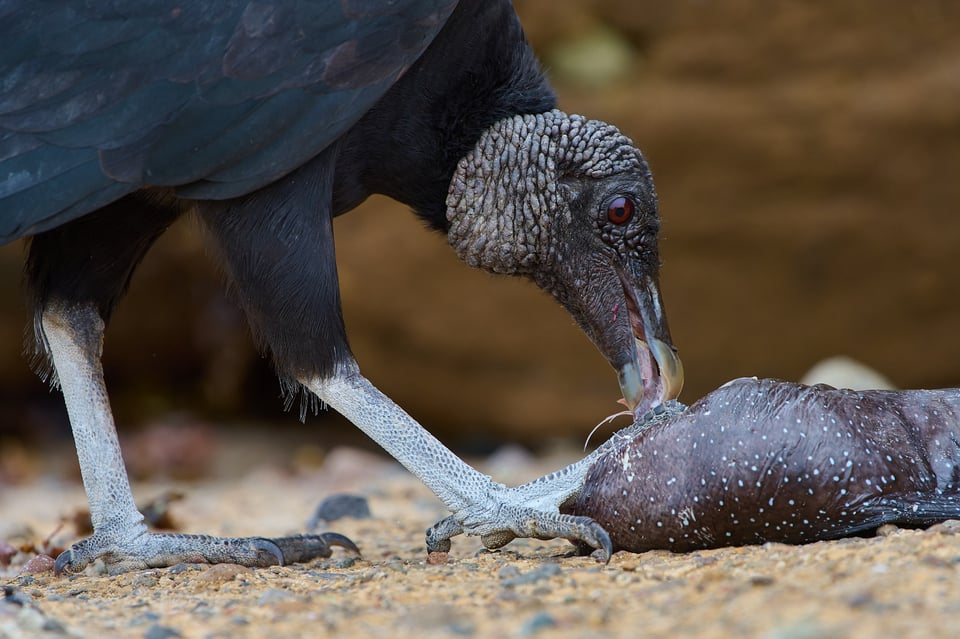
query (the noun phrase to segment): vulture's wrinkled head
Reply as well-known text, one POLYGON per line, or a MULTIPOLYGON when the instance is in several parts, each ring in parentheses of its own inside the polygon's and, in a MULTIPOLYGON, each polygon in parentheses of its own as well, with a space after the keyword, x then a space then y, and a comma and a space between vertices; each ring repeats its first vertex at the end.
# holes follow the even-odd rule
POLYGON ((613 126, 555 110, 547 113, 506 118, 487 130, 473 150, 458 165, 447 197, 448 240, 461 258, 470 265, 494 272, 527 276, 563 304, 616 370, 625 401, 637 415, 679 394, 683 381, 682 366, 671 340, 658 286, 659 259, 657 241, 660 221, 651 173, 640 151, 613 126))

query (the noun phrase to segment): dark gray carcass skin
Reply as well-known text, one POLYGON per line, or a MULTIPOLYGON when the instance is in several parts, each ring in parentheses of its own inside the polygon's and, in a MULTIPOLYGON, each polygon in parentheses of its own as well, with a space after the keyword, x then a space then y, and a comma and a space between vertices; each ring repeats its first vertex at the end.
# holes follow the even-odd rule
POLYGON ((615 434, 610 447, 590 469, 571 513, 592 517, 608 531, 615 549, 639 552, 654 549, 680 551, 775 542, 796 544, 842 537, 870 531, 887 522, 916 527, 960 516, 960 389, 893 391, 854 391, 752 378, 733 380, 684 410, 678 407, 615 434))

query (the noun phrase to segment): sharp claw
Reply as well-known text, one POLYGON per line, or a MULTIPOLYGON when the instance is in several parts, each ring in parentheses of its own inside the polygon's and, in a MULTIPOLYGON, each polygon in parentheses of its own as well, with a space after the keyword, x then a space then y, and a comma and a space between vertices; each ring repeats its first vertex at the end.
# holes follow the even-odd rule
POLYGON ((72 572, 71 567, 73 555, 72 549, 67 549, 58 555, 55 561, 54 570, 55 576, 59 576, 65 571, 72 572))
POLYGON ((278 564, 281 566, 285 565, 284 555, 278 544, 266 538, 256 538, 251 540, 251 546, 258 551, 267 553, 271 555, 276 559, 278 564))
POLYGON ((613 553, 613 547, 611 538, 605 529, 598 524, 594 524, 594 529, 593 531, 597 538, 599 545, 597 549, 602 551, 606 555, 602 559, 605 564, 609 564, 613 553))
POLYGON ((595 555, 605 563, 609 563, 613 553, 613 547, 611 539, 606 530, 595 521, 587 517, 573 517, 570 521, 574 534, 566 538, 578 547, 578 553, 595 555))
POLYGON ((337 546, 345 548, 354 553, 359 557, 361 553, 359 549, 352 540, 341 534, 330 532, 319 534, 319 537, 329 546, 337 546))

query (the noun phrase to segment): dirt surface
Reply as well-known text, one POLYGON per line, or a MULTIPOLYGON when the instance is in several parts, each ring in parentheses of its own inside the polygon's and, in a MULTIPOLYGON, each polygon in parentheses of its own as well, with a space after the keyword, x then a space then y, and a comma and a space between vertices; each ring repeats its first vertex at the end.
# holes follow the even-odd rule
MULTIPOLYGON (((413 478, 387 459, 340 447, 316 464, 307 450, 262 456, 276 461, 249 464, 245 473, 183 483, 153 481, 134 486, 139 498, 150 498, 174 487, 186 494, 172 509, 182 531, 234 535, 281 535, 300 531, 323 495, 347 492, 368 496, 373 518, 336 520, 329 528, 353 538, 363 550, 362 560, 338 549, 331 558, 307 564, 254 570, 232 566, 183 566, 108 576, 89 574, 56 578, 50 571, 20 575, 30 554, 18 553, 0 575, 7 596, 0 595, 0 637, 131 637, 158 638, 355 636, 360 637, 587 637, 725 637, 738 636, 792 639, 835 637, 954 637, 960 620, 960 528, 954 521, 925 531, 887 530, 882 537, 816 543, 800 547, 772 544, 678 555, 659 551, 636 555, 618 552, 607 566, 588 558, 564 556, 571 547, 565 542, 514 542, 501 552, 486 552, 476 539, 456 538, 447 562, 427 563, 422 531, 445 513, 435 498, 413 478)), ((85 502, 77 481, 46 472, 42 478, 0 492, 0 541, 40 540, 85 502)), ((563 450, 535 459, 518 450, 507 449, 480 464, 485 471, 513 484, 571 461, 576 452, 563 450)), ((74 536, 67 527, 52 541, 67 544, 74 536)))
MULTIPOLYGON (((689 403, 734 376, 755 375, 794 379, 821 358, 844 352, 886 373, 900 388, 960 385, 960 271, 955 266, 960 230, 960 3, 939 0, 793 1, 517 0, 519 15, 558 92, 561 108, 614 123, 635 140, 651 163, 661 201, 664 303, 688 378, 683 399, 689 403)), ((555 435, 581 436, 618 398, 615 374, 561 307, 527 282, 488 275, 462 265, 441 236, 428 232, 403 206, 378 197, 336 221, 338 266, 351 344, 367 377, 446 441, 482 439, 536 442, 555 435)), ((225 291, 196 225, 185 220, 172 228, 146 259, 113 319, 105 344, 105 370, 121 429, 126 431, 170 410, 192 411, 222 419, 283 419, 276 380, 268 363, 258 357, 238 306, 225 291)), ((61 405, 30 372, 20 352, 26 315, 19 288, 23 246, 0 248, 0 432, 66 431, 61 405)))

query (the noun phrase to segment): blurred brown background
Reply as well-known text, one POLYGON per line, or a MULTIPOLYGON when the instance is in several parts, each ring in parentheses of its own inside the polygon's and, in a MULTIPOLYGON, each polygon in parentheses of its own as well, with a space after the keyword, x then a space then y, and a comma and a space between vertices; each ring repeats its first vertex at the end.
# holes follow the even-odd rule
MULTIPOLYGON (((673 334, 687 369, 687 402, 735 376, 752 375, 797 379, 820 358, 844 352, 876 368, 904 388, 960 385, 960 271, 955 266, 960 236, 960 5, 946 0, 824 0, 819 2, 598 0, 517 0, 520 16, 560 95, 561 108, 615 123, 643 148, 656 176, 663 218, 663 289, 673 334)), ((367 376, 447 442, 459 446, 583 436, 600 418, 618 409, 616 377, 562 309, 531 285, 474 271, 459 263, 442 237, 427 232, 403 207, 377 197, 337 222, 338 254, 347 323, 356 355, 367 376)), ((298 426, 297 413, 283 413, 277 381, 252 346, 241 315, 231 302, 192 222, 184 220, 168 233, 144 262, 107 335, 105 365, 120 428, 128 430, 178 414, 214 424, 271 423, 298 426)), ((0 248, 0 443, 28 434, 66 435, 61 399, 31 374, 21 352, 25 312, 19 289, 22 246, 0 248)), ((319 439, 344 431, 329 419, 307 420, 319 439)))

